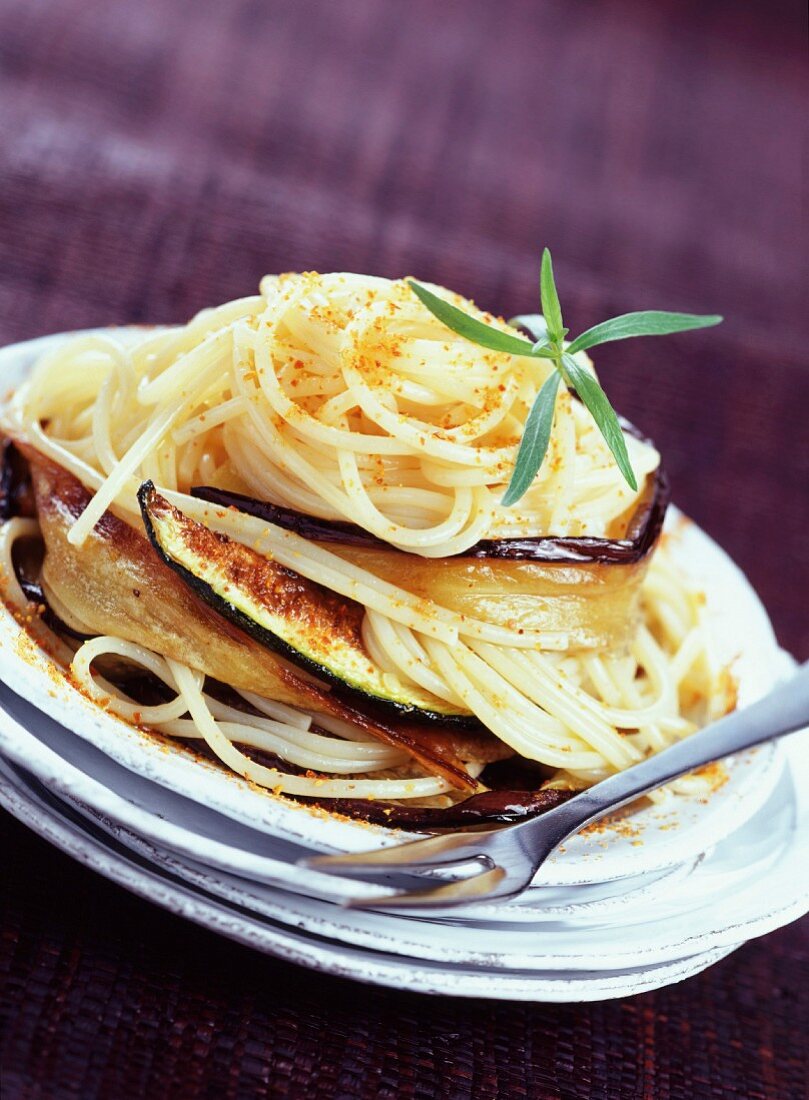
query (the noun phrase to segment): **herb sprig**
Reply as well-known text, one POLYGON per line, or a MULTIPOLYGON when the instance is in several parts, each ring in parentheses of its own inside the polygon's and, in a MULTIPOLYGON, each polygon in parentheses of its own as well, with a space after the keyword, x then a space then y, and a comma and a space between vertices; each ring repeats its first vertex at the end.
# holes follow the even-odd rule
POLYGON ((636 492, 638 487, 618 418, 605 393, 593 375, 574 358, 576 353, 604 343, 640 336, 668 334, 716 325, 722 321, 722 316, 653 311, 628 313, 597 324, 566 344, 565 339, 569 331, 563 324, 563 317, 555 282, 550 250, 543 251, 540 276, 541 315, 522 315, 513 319, 512 324, 519 324, 535 338, 533 342, 505 332, 472 317, 413 280, 408 280, 409 286, 430 312, 448 328, 477 345, 514 355, 544 358, 553 362, 554 370, 542 385, 527 418, 511 478, 501 503, 506 507, 515 504, 528 490, 541 466, 548 448, 560 382, 574 390, 593 418, 627 483, 636 492))

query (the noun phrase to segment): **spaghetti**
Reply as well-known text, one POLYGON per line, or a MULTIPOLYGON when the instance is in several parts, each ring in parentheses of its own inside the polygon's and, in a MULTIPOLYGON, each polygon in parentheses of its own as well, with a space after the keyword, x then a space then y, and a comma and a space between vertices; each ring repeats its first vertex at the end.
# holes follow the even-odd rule
MULTIPOLYGON (((546 462, 517 507, 500 505, 529 410, 552 366, 541 359, 483 350, 443 329, 404 283, 350 274, 266 276, 257 295, 204 311, 182 329, 79 335, 44 355, 8 407, 8 429, 78 479, 93 496, 66 536, 78 554, 107 510, 142 531, 136 491, 148 479, 186 516, 365 608, 361 634, 367 657, 391 679, 469 713, 515 754, 552 770, 549 786, 585 786, 685 736, 724 706, 721 678, 708 650, 701 599, 671 564, 664 541, 653 554, 641 590, 641 616, 626 646, 576 647, 562 630, 523 629, 481 613, 464 613, 385 579, 346 555, 245 512, 219 508, 189 494, 198 484, 238 493, 329 521, 349 521, 404 555, 441 565, 482 541, 542 536, 619 537, 660 457, 652 445, 624 433, 641 491, 629 490, 587 411, 561 387, 546 462)), ((138 720, 174 737, 201 739, 228 767, 264 786, 299 797, 449 800, 459 797, 445 778, 426 774, 406 753, 331 715, 307 712, 249 692, 248 711, 223 703, 206 691, 204 668, 189 667, 170 652, 153 652, 125 633, 92 637, 71 657, 72 674, 86 692, 124 718, 138 720), (147 670, 173 694, 168 702, 144 708, 94 672, 93 664, 113 656, 147 670), (235 745, 270 753, 282 763, 270 769, 235 745)), ((0 532, 0 563, 11 578, 14 538, 32 534, 32 520, 11 520, 0 532)), ((505 328, 459 296, 433 288, 475 316, 505 328)), ((483 763, 465 760, 470 775, 480 775, 483 763)), ((700 777, 689 777, 679 789, 699 789, 700 777)), ((25 598, 11 585, 12 603, 25 598)))

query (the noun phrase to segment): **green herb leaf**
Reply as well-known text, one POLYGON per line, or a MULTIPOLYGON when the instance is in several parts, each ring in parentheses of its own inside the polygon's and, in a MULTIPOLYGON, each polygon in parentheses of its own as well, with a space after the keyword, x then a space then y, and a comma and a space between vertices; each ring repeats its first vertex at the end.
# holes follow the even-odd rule
POLYGON ((662 335, 712 326, 721 322, 723 318, 718 315, 698 315, 661 311, 642 311, 623 315, 593 326, 575 339, 566 350, 571 354, 607 342, 648 335, 662 335))
POLYGON ((526 421, 514 468, 509 484, 501 502, 503 506, 510 506, 520 499, 529 488, 541 466, 548 448, 553 421, 557 392, 561 377, 556 369, 543 383, 526 421))
POLYGON ((509 319, 508 323, 513 327, 523 327, 528 331, 534 340, 538 342, 546 340, 548 336, 548 328, 546 320, 542 314, 522 314, 509 319))
POLYGON ((562 341, 564 334, 564 329, 561 308, 554 279, 551 255, 549 249, 545 248, 543 252, 540 277, 540 290, 542 309, 547 325, 548 333, 552 341, 562 341))
POLYGON ((614 457, 625 479, 634 492, 638 490, 637 481, 629 459, 626 443, 617 416, 606 395, 592 374, 566 353, 563 357, 563 368, 579 397, 593 417, 603 437, 614 457))
POLYGON ((545 358, 553 361, 555 370, 542 386, 526 422, 513 473, 502 503, 507 506, 519 500, 529 488, 547 452, 560 378, 574 389, 594 419, 629 486, 637 492, 637 483, 619 421, 606 395, 594 377, 573 358, 575 353, 606 342, 647 335, 661 335, 716 325, 723 320, 720 316, 648 311, 625 314, 592 327, 578 337, 564 350, 563 341, 567 333, 555 284, 550 250, 544 248, 540 276, 540 295, 543 314, 518 315, 509 323, 523 326, 533 337, 533 343, 480 322, 412 280, 408 280, 409 286, 433 315, 454 332, 483 347, 516 355, 545 358))
POLYGON ((459 335, 480 346, 514 355, 528 356, 532 355, 532 343, 522 338, 508 334, 477 320, 433 293, 413 280, 408 280, 408 284, 427 309, 441 322, 459 335))

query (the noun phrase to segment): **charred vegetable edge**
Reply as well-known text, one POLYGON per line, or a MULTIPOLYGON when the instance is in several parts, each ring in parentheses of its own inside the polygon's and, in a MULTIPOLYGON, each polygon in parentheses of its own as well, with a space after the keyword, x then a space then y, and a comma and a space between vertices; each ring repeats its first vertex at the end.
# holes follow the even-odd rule
MULTIPOLYGON (((650 477, 628 525, 630 537, 621 539, 551 536, 480 541, 451 560, 478 559, 495 559, 542 562, 549 564, 603 564, 626 565, 639 563, 651 552, 660 535, 670 498, 669 481, 661 466, 650 477)), ((231 507, 296 533, 313 541, 385 550, 391 553, 405 553, 350 522, 324 520, 238 493, 207 486, 197 486, 190 489, 190 495, 220 507, 231 507)), ((631 424, 622 420, 622 426, 641 441, 648 442, 631 424)))
MULTIPOLYGON (((472 715, 440 712, 402 703, 372 694, 348 683, 332 671, 300 651, 260 624, 217 593, 210 585, 172 557, 163 547, 150 513, 153 498, 161 496, 152 481, 146 481, 138 489, 138 498, 144 523, 150 542, 161 558, 191 589, 213 609, 267 648, 332 685, 335 695, 357 705, 362 709, 395 716, 402 719, 412 719, 456 727, 478 729, 481 723, 472 715)), ((221 535, 215 535, 217 539, 232 541, 221 535)), ((184 516, 187 523, 197 522, 184 516)))

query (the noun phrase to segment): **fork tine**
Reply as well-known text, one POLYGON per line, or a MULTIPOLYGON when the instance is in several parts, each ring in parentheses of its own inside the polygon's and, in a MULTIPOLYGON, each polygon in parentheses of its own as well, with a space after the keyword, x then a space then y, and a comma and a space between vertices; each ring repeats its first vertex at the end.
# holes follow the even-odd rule
POLYGON ((399 893, 368 898, 353 898, 342 901, 341 905, 348 908, 365 909, 391 908, 396 909, 412 909, 416 910, 438 908, 483 900, 488 896, 495 892, 506 876, 506 871, 498 865, 474 876, 426 890, 399 893))
POLYGON ((322 871, 346 874, 379 871, 387 869, 403 870, 416 869, 430 870, 438 867, 469 862, 482 856, 480 839, 476 840, 474 834, 456 834, 445 836, 435 836, 386 848, 371 850, 367 852, 312 856, 299 861, 301 865, 322 871))

